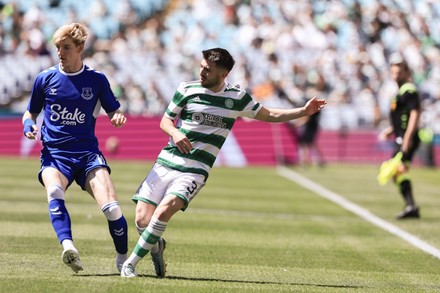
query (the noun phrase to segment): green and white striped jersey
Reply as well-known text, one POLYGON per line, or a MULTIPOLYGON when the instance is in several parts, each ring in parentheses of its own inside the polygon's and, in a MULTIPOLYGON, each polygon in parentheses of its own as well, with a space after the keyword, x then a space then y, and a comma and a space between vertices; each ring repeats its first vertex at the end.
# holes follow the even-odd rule
POLYGON ((176 92, 165 113, 165 116, 173 120, 177 119, 176 126, 191 142, 193 146, 193 150, 188 154, 184 154, 180 152, 171 138, 167 146, 163 148, 158 157, 157 162, 170 168, 183 172, 195 173, 204 175, 206 180, 220 150, 231 130, 237 118, 242 117, 253 118, 261 108, 263 106, 254 100, 249 93, 244 90, 226 83, 221 91, 215 93, 201 85, 200 81, 184 82, 180 84, 176 92))

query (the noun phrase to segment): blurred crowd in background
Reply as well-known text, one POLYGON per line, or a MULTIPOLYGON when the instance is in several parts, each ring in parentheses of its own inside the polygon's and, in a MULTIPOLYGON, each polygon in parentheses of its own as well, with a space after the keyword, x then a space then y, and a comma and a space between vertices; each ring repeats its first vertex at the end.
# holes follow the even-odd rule
POLYGON ((322 113, 320 124, 323 129, 338 130, 381 128, 383 121, 388 121, 389 103, 397 88, 390 78, 388 62, 391 54, 398 52, 404 56, 414 73, 414 81, 420 89, 423 105, 422 126, 428 126, 440 134, 440 1, 432 0, 311 0, 128 0, 20 0, 0 1, 0 109, 4 112, 24 112, 33 81, 38 72, 57 63, 56 51, 50 39, 55 29, 65 23, 80 22, 88 26, 90 35, 85 52, 85 62, 106 74, 125 112, 132 115, 162 115, 179 82, 198 79, 199 65, 202 56, 201 51, 213 47, 224 47, 232 53, 237 63, 227 80, 247 89, 263 104, 273 107, 287 107, 302 105, 305 99, 315 96, 327 99, 329 104, 322 113))

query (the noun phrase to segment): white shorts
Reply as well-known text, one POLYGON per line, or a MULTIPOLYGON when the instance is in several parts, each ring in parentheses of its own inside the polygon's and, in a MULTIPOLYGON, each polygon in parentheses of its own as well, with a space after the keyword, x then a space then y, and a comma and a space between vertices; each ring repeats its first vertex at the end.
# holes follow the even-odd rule
POLYGON ((146 178, 141 184, 132 199, 134 202, 141 201, 157 206, 166 195, 174 195, 184 200, 186 204, 182 210, 185 210, 189 203, 197 194, 205 184, 205 176, 193 173, 186 173, 171 169, 158 163, 155 163, 146 178))

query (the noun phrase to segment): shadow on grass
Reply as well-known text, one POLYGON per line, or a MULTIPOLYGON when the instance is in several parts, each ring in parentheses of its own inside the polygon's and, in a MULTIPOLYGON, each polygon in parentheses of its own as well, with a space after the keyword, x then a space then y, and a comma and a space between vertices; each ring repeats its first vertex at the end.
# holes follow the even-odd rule
MULTIPOLYGON (((337 288, 358 289, 363 288, 363 286, 345 285, 320 284, 305 283, 285 282, 258 281, 252 280, 239 280, 229 279, 207 278, 188 277, 174 276, 168 276, 164 279, 175 280, 193 281, 214 282, 237 283, 257 284, 266 285, 280 285, 303 286, 315 287, 332 288, 337 288)), ((119 277, 121 276, 115 273, 113 274, 76 274, 73 276, 82 277, 115 277, 115 276, 119 277)), ((153 275, 139 274, 137 278, 158 278, 153 275)))
POLYGON ((190 277, 170 276, 165 277, 168 279, 182 280, 193 281, 210 281, 215 282, 238 283, 258 284, 267 285, 285 285, 308 286, 318 287, 339 288, 362 288, 361 286, 345 285, 318 284, 297 283, 293 282, 276 282, 266 281, 244 280, 225 279, 207 278, 198 278, 190 277))

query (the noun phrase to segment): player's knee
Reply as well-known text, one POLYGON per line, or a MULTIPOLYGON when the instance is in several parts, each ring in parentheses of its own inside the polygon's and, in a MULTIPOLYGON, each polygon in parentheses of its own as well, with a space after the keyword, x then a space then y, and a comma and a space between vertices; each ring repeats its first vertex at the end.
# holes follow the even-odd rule
POLYGON ((60 184, 56 183, 51 183, 47 188, 47 196, 48 202, 50 202, 54 199, 58 199, 63 200, 65 199, 65 194, 63 189, 60 184))
MULTIPOLYGON (((150 221, 153 209, 151 209, 149 205, 138 203, 137 207, 136 208, 135 223, 136 227, 140 227, 140 229, 145 229, 148 225, 150 221)), ((138 231, 139 233, 139 228, 138 231)))
POLYGON ((143 233, 148 225, 148 223, 146 223, 143 221, 135 221, 135 223, 136 229, 139 235, 143 233))
POLYGON ((151 217, 149 217, 147 213, 141 213, 137 212, 135 218, 135 224, 138 232, 141 234, 146 228, 148 226, 151 219, 151 217))
POLYGON ((158 206, 153 215, 153 217, 154 217, 162 221, 168 222, 174 214, 180 210, 184 209, 186 204, 184 200, 179 197, 175 196, 170 196, 158 206))
POLYGON ((112 202, 105 204, 101 207, 101 209, 104 214, 109 221, 115 221, 122 217, 122 211, 119 205, 118 201, 112 201, 112 202))

